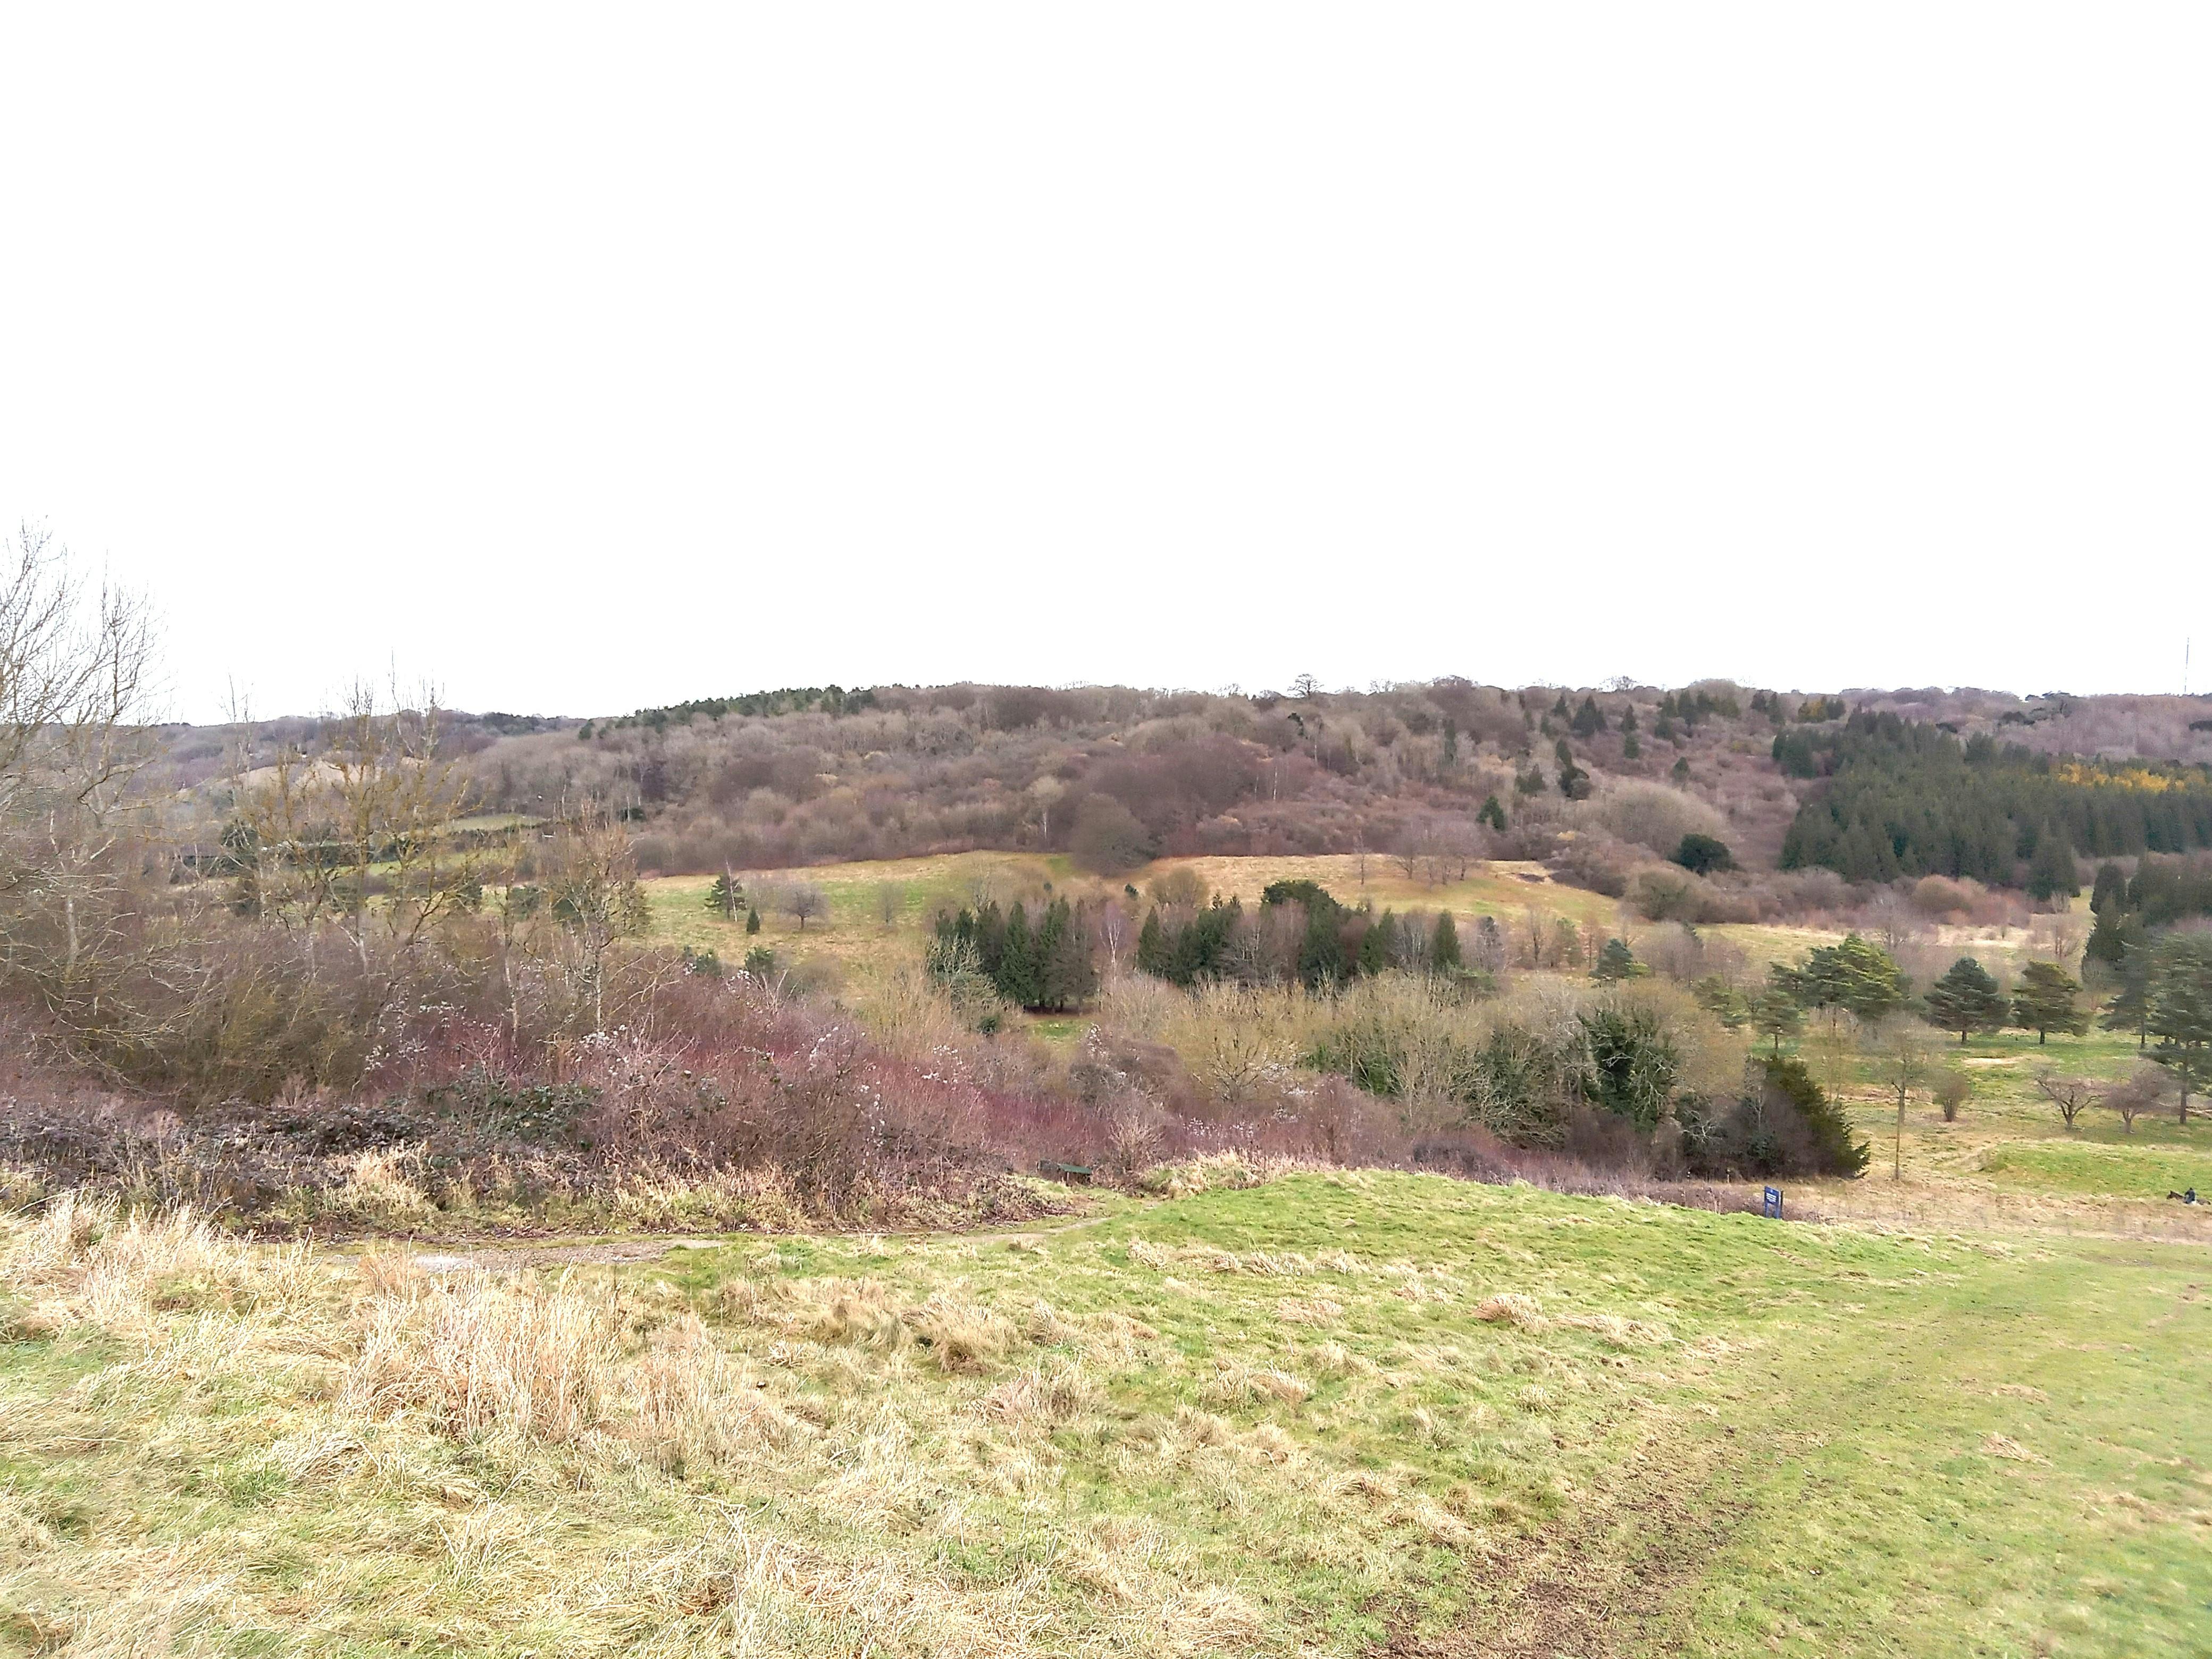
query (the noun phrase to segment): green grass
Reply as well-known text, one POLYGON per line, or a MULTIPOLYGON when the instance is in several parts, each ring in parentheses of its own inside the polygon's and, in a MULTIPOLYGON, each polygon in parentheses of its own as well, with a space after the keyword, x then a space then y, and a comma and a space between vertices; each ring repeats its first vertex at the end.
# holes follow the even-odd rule
POLYGON ((2048 1191, 2163 1200, 2169 1192, 2194 1188, 2212 1203, 2212 1146, 2193 1150, 2147 1137, 2139 1141, 2049 1141, 2009 1145, 1983 1154, 1979 1170, 2008 1183, 2028 1185, 2048 1191))
POLYGON ((582 1269, 556 1295, 599 1309, 612 1375, 596 1428, 580 1439, 440 1429, 421 1412, 346 1404, 369 1310, 349 1270, 277 1294, 241 1268, 149 1273, 143 1297, 14 1275, 16 1308, 75 1299, 73 1319, 16 1315, 0 1367, 0 1653, 77 1632, 87 1651, 144 1650, 158 1625, 186 1652, 712 1652, 1152 1651, 1353 1654, 1402 1632, 1620 1651, 2106 1655, 2190 1652, 2212 1615, 2212 1401, 2198 1382, 2212 1326, 2202 1248, 2081 1239, 1884 1234, 1382 1174, 1297 1177, 1158 1203, 1103 1197, 1094 1218, 1012 1237, 803 1237, 679 1251, 659 1267, 582 1269), (647 1377, 687 1377, 706 1404, 684 1430, 644 1417, 647 1377))

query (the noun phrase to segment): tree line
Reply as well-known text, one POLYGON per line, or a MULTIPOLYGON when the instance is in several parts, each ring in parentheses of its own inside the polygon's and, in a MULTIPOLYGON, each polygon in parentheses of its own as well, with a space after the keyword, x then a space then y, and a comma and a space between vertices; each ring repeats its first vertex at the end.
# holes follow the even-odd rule
POLYGON ((1774 738, 1773 758, 1787 775, 1826 780, 1820 790, 1801 808, 1785 837, 1780 860, 1784 869, 1825 866, 1855 882, 1883 882, 1934 874, 2027 889, 2041 899, 2079 891, 2075 858, 2181 853, 2212 846, 2212 774, 2199 767, 2064 762, 1979 734, 1963 742, 1935 726, 1863 710, 1836 727, 1787 729, 1774 738))

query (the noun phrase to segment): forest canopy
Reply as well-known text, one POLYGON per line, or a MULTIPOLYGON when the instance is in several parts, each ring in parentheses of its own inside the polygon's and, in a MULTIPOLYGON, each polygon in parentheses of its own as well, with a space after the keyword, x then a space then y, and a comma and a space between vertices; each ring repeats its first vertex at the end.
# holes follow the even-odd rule
POLYGON ((2212 846, 2212 775, 2203 767, 2135 762, 2120 764, 2060 759, 1979 734, 1962 741, 1936 726, 1864 711, 1832 729, 1789 729, 1774 738, 1772 757, 1787 776, 1825 779, 1824 787, 1801 808, 1785 838, 1780 860, 1784 869, 1824 866, 1856 883, 1933 875, 1970 878, 1996 885, 2027 885, 2039 896, 2078 891, 2073 859, 2186 851, 2212 846))

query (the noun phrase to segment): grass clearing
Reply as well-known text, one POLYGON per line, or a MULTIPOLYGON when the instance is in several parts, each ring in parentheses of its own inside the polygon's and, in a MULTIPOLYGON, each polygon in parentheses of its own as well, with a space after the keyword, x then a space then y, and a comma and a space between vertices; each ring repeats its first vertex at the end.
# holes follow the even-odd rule
POLYGON ((6 1226, 0 1398, 0 1651, 398 1652, 1352 1652, 1392 1637, 1571 1646, 1595 1625, 1689 1652, 2184 1651, 2212 1601, 2212 1404, 2189 1382, 2212 1330, 2201 1249, 2110 1241, 1882 1234, 1393 1175, 1304 1176, 1261 1184, 1221 1164, 1209 1189, 1158 1205, 1103 1196, 1091 1217, 1007 1237, 758 1237, 627 1265, 499 1276, 428 1276, 400 1255, 323 1259, 82 1212, 6 1226), (1687 1539, 1695 1559, 1660 1571, 1668 1540, 1687 1539))

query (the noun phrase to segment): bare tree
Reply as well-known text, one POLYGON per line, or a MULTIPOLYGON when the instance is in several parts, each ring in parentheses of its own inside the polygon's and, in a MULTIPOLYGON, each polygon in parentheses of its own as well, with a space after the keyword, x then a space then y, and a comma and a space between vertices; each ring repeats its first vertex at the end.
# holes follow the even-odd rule
POLYGON ((2155 1110, 2171 1086, 2172 1079, 2164 1069, 2154 1064, 2139 1063, 2134 1072, 2128 1077, 2106 1087, 2100 1103, 2120 1115, 2124 1132, 2131 1134, 2134 1121, 2138 1115, 2155 1110))
POLYGON ((155 654, 152 613, 142 598, 117 589, 88 587, 45 529, 26 526, 0 545, 0 952, 9 969, 31 977, 51 1010, 74 1028, 82 1018, 97 1020, 103 988, 112 985, 131 937, 130 891, 136 872, 127 840, 143 821, 133 785, 153 753, 148 731, 155 654))
POLYGON ((367 684, 356 684, 340 710, 324 718, 313 750, 295 741, 279 745, 269 763, 238 781, 230 835, 242 858, 250 859, 252 908, 283 926, 301 929, 310 974, 317 934, 325 924, 335 926, 353 946, 364 976, 372 974, 378 949, 402 962, 422 945, 431 925, 480 896, 481 884, 474 850, 455 843, 450 826, 466 809, 469 786, 455 759, 441 751, 444 714, 429 690, 409 708, 393 690, 387 707, 367 684))
POLYGON ((2036 1079, 2039 1088, 2057 1109, 2068 1130, 2074 1129, 2078 1115, 2097 1099, 2097 1090, 2093 1081, 2086 1078, 2064 1076, 2046 1071, 2039 1073, 2036 1079))
POLYGON ((1901 1178, 1901 1143, 1910 1093, 1925 1085, 1937 1066, 1937 1046, 1922 1023, 1902 1016, 1892 1018, 1875 1029, 1869 1048, 1876 1075, 1886 1091, 1894 1093, 1896 1104, 1893 1179, 1901 1178))
POLYGON ((550 915, 559 929, 564 969, 572 988, 590 1008, 592 1030, 605 1030, 605 992, 609 957, 619 941, 646 933, 650 916, 637 878, 629 836, 612 813, 594 805, 560 826, 552 851, 545 896, 550 915))
POLYGON ((887 881, 878 884, 876 896, 878 917, 883 927, 889 928, 896 925, 902 910, 906 890, 902 884, 887 881))
POLYGON ((819 885, 804 882, 793 882, 782 890, 782 905, 787 913, 791 915, 803 933, 809 920, 827 915, 829 908, 827 896, 819 885))

